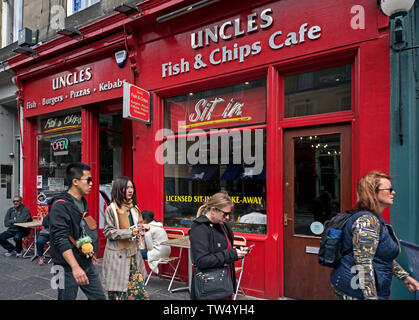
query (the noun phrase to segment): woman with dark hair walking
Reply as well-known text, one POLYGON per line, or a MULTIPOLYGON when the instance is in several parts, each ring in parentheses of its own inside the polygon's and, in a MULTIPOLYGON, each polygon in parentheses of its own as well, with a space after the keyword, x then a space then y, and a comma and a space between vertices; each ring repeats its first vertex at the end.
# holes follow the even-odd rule
POLYGON ((140 250, 144 244, 144 240, 140 235, 144 230, 142 225, 143 221, 141 213, 137 206, 136 192, 134 183, 128 177, 118 177, 113 184, 111 193, 112 199, 112 203, 106 208, 105 215, 104 234, 107 239, 107 243, 105 249, 102 269, 104 282, 104 287, 108 292, 108 296, 110 300, 148 300, 149 296, 145 289, 144 280, 147 276, 145 265, 140 250))

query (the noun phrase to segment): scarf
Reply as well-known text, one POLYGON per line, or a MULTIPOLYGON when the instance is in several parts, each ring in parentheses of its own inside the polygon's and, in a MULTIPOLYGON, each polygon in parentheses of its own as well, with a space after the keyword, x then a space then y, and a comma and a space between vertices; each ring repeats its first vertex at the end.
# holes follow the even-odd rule
MULTIPOLYGON (((133 207, 132 200, 127 201, 129 202, 125 202, 119 207, 115 202, 115 208, 116 208, 119 226, 119 229, 128 229, 132 226, 129 219, 130 211, 133 207)), ((135 242, 130 239, 119 239, 118 242, 118 250, 135 248, 136 244, 135 242)))

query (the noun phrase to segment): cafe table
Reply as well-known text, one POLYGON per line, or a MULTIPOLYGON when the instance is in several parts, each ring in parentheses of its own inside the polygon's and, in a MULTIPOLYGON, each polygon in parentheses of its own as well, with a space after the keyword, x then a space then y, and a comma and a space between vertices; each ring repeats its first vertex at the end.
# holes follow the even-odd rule
POLYGON ((190 245, 189 236, 183 236, 174 239, 170 239, 161 243, 161 245, 164 245, 173 247, 184 248, 188 250, 188 286, 172 289, 171 292, 175 292, 188 290, 189 292, 191 291, 192 273, 192 265, 190 245))
POLYGON ((23 258, 25 258, 27 254, 32 247, 34 247, 34 254, 31 258, 31 262, 32 261, 37 257, 37 245, 36 247, 37 241, 37 231, 40 226, 42 226, 42 218, 40 219, 34 219, 33 221, 20 223, 14 223, 15 226, 18 226, 26 228, 33 228, 34 230, 34 239, 26 250, 24 254, 23 253, 23 258))

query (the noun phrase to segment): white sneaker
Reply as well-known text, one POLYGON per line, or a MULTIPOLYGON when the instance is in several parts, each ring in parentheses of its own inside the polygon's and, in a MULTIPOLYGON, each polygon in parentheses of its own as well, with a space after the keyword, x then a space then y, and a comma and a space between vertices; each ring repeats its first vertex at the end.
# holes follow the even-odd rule
POLYGON ((16 257, 22 257, 22 252, 18 253, 16 251, 16 257))
POLYGON ((3 254, 7 257, 9 257, 15 254, 17 252, 13 251, 11 252, 7 252, 3 254))

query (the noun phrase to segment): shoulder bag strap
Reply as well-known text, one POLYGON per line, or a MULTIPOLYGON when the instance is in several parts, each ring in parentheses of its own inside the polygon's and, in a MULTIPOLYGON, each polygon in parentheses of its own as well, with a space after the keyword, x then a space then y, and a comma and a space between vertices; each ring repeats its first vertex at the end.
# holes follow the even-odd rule
MULTIPOLYGON (((77 248, 77 244, 73 237, 70 235, 69 234, 68 238, 73 245, 77 248)), ((55 203, 60 202, 67 202, 67 201, 63 199, 59 199, 55 201, 54 201, 52 205, 51 204, 51 208, 55 203)), ((84 218, 84 214, 83 213, 82 218, 84 218)))

